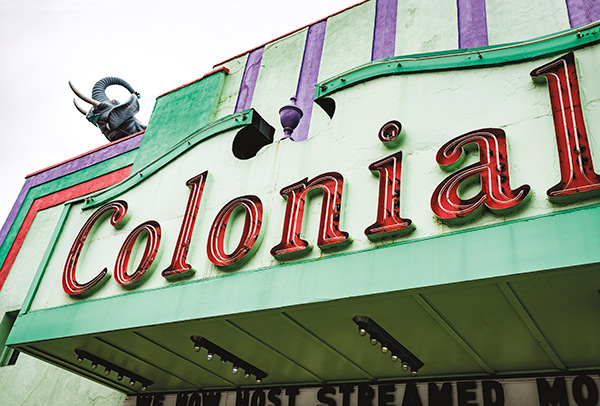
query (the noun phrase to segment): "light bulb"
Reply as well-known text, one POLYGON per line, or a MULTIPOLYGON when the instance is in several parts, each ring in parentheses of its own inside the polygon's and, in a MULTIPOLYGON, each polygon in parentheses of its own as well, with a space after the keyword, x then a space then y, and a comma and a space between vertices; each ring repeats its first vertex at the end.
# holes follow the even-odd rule
POLYGON ((375 345, 377 344, 377 340, 375 338, 371 338, 370 343, 372 344, 370 345, 375 345))
POLYGON ((106 376, 110 375, 111 370, 107 368, 106 368, 104 373, 106 376))
POLYGON ((388 352, 388 348, 386 346, 382 346, 381 351, 381 352, 385 354, 386 353, 388 352))
POLYGON ((147 387, 147 385, 146 387, 145 385, 141 387, 141 391, 146 391, 147 387))
POLYGON ((394 362, 398 361, 398 357, 396 355, 392 355, 391 358, 392 361, 394 362))
POLYGON ((233 366, 232 370, 232 374, 237 374, 239 370, 237 366, 233 366))
POLYGON ((247 379, 251 376, 250 375, 249 373, 245 373, 244 378, 247 379))
POLYGON ((412 376, 416 376, 418 375, 418 371, 416 370, 412 370, 411 372, 412 376))
POLYGON ((80 356, 77 358, 77 362, 79 363, 82 363, 84 359, 82 356, 80 356))
POLYGON ((259 384, 263 381, 261 379, 257 379, 256 382, 258 384, 259 384))
POLYGON ((207 360, 209 361, 213 359, 213 354, 209 352, 207 355, 207 360))
POLYGON ((123 375, 122 374, 118 374, 117 379, 119 381, 121 381, 123 379, 123 375))
POLYGON ((220 359, 221 363, 225 364, 227 361, 225 358, 221 357, 220 359))
POLYGON ((402 370, 407 371, 408 369, 408 364, 405 362, 403 362, 402 365, 402 370))
POLYGON ((97 363, 92 363, 91 365, 91 369, 94 370, 97 368, 97 363))
POLYGON ((364 329, 360 328, 359 331, 359 335, 361 336, 365 336, 367 333, 368 332, 364 329))
POLYGON ((194 351, 197 352, 199 352, 201 348, 200 346, 196 345, 194 347, 194 351))
POLYGON ((134 386, 136 382, 135 380, 131 379, 130 382, 130 386, 134 386))

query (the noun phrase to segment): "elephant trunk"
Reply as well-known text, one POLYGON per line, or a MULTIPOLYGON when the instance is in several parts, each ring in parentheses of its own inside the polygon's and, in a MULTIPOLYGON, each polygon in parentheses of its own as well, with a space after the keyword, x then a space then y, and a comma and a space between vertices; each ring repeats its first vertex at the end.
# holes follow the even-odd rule
POLYGON ((108 86, 115 85, 120 85, 126 88, 132 94, 136 93, 134 89, 124 80, 116 77, 105 77, 97 82, 93 87, 92 94, 92 99, 101 102, 105 102, 110 103, 111 101, 106 94, 105 91, 108 86))

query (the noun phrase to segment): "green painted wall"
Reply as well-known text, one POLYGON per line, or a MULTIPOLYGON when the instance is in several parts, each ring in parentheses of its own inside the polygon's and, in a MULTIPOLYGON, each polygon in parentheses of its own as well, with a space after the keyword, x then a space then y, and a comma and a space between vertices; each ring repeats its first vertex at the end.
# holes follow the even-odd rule
MULTIPOLYGON (((141 149, 31 190, 14 224, 20 224, 34 199, 131 163, 136 153, 134 172, 161 156, 160 172, 129 191, 103 195, 108 199, 126 192, 135 209, 131 227, 157 214, 164 217, 164 256, 156 260, 162 266, 169 261, 188 191, 183 182, 206 168, 210 173, 195 243, 189 254, 199 269, 197 279, 182 281, 176 290, 159 277, 160 267, 142 289, 128 292, 113 283, 99 296, 65 306, 58 279, 64 256, 51 257, 50 283, 46 281, 34 310, 21 318, 11 339, 14 343, 205 317, 323 302, 349 297, 413 289, 600 262, 598 255, 598 198, 564 207, 551 206, 543 192, 555 182, 547 173, 558 173, 546 87, 533 85, 527 72, 557 54, 584 45, 559 41, 549 50, 537 45, 528 51, 501 50, 435 59, 429 53, 424 59, 366 67, 316 94, 333 97, 341 108, 333 120, 315 107, 309 142, 295 144, 285 141, 268 146, 251 162, 234 161, 229 154, 236 126, 227 126, 215 136, 168 155, 186 137, 233 112, 247 55, 225 62, 230 74, 219 71, 158 98, 141 149), (536 194, 524 212, 528 219, 519 219, 519 214, 499 218, 486 213, 465 230, 435 222, 426 205, 432 189, 446 174, 433 163, 440 142, 476 127, 499 126, 507 130, 514 185, 531 182, 536 194), (279 241, 284 201, 278 194, 280 188, 305 176, 310 177, 329 170, 340 170, 349 180, 343 207, 354 215, 343 219, 343 229, 349 228, 355 240, 349 251, 325 256, 316 248, 302 261, 281 264, 269 256, 268 249, 279 241), (214 215, 226 201, 243 193, 259 193, 269 203, 264 227, 271 227, 261 249, 242 272, 223 272, 205 260, 205 234, 214 215), (393 240, 387 245, 370 243, 361 232, 374 218, 377 179, 366 169, 369 163, 391 153, 374 139, 381 124, 396 117, 406 124, 402 149, 406 151, 403 184, 403 212, 417 221, 418 230, 410 238, 393 240), (520 60, 513 66, 446 72, 457 67, 478 68, 520 60), (488 98, 503 104, 501 114, 481 106, 488 98), (156 191, 165 190, 167 204, 156 191), (376 277, 364 271, 378 269, 376 277)), ((0 367, 0 403, 47 404, 48 398, 66 404, 120 404, 124 396, 22 354, 16 366, 0 367)), ((275 140, 282 136, 278 111, 295 94, 307 29, 303 29, 266 45, 252 105, 276 130, 275 140)), ((434 4, 411 0, 399 3, 395 54, 402 55, 457 48, 455 1, 445 0, 434 4)), ((369 62, 375 5, 372 0, 328 19, 319 81, 369 62)), ((486 0, 490 44, 518 41, 569 28, 563 1, 527 3, 486 0)), ((59 206, 40 212, 33 224, 0 296, 0 313, 19 310, 63 209, 59 206)), ((591 47, 577 51, 581 80, 590 83, 582 91, 588 128, 600 128, 599 93, 595 78, 599 50, 591 47)), ((95 270, 100 261, 115 262, 105 252, 113 254, 130 228, 89 250, 95 270)), ((318 204, 310 204, 305 232, 312 240, 317 230, 318 204)), ((89 215, 79 204, 65 227, 76 231, 89 215)), ((19 228, 14 226, 0 251, 3 259, 19 228)), ((60 253, 69 249, 74 233, 69 234, 56 245, 60 253)), ((591 144, 598 151, 598 131, 590 131, 591 144)), ((595 32, 582 41, 596 41, 595 32)))
MULTIPOLYGON (((0 367, 0 405, 9 405, 46 406, 50 404, 73 405, 117 405, 122 403, 125 397, 123 394, 88 380, 84 380, 72 373, 25 354, 21 353, 14 365, 0 367)), ((0 298, 0 317, 6 313, 19 310, 23 303, 27 290, 33 279, 46 247, 62 211, 62 204, 39 212, 34 221, 13 267, 17 272, 10 273, 3 287, 0 298)), ((0 343, 2 336, 3 331, 0 331, 0 343)))
POLYGON ((161 155, 176 145, 185 138, 214 120, 216 115, 225 79, 227 74, 225 70, 218 70, 198 80, 166 94, 157 99, 149 124, 139 149, 132 172, 136 171, 150 163, 154 158, 161 155))
POLYGON ((517 0, 486 0, 485 5, 487 13, 488 40, 490 45, 494 45, 535 38, 568 29, 570 28, 565 0, 537 0, 525 2, 517 0))
POLYGON ((458 48, 458 25, 456 8, 457 0, 439 0, 431 2, 415 0, 398 1, 398 16, 396 38, 395 55, 406 55, 458 48), (428 26, 432 29, 422 29, 428 26))

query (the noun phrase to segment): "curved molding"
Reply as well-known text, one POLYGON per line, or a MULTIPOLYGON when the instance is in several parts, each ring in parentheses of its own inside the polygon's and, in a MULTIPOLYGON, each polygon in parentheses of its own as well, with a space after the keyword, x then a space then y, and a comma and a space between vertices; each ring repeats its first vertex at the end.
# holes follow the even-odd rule
POLYGON ((326 98, 336 92, 363 82, 386 76, 442 70, 478 68, 512 63, 535 59, 570 51, 600 41, 600 20, 589 25, 539 38, 522 42, 478 48, 446 51, 416 55, 400 56, 378 60, 357 67, 337 75, 317 84, 315 92, 315 101, 331 116, 333 115, 332 102, 326 98))
POLYGON ((256 125, 264 121, 254 109, 249 109, 244 111, 227 116, 203 127, 185 138, 163 154, 157 157, 122 181, 99 193, 85 197, 85 203, 82 210, 94 208, 99 206, 113 199, 137 185, 165 166, 169 163, 208 138, 233 129, 250 125, 256 125))

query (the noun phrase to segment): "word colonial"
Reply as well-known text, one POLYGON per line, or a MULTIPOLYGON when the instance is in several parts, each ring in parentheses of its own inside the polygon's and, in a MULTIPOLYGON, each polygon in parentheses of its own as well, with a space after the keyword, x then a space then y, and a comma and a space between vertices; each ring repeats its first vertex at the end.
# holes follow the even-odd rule
MULTIPOLYGON (((443 222, 467 221, 486 208, 498 214, 516 209, 529 197, 530 186, 526 184, 511 190, 508 169, 506 133, 500 128, 485 128, 469 132, 450 140, 439 149, 436 156, 437 164, 448 170, 454 170, 463 160, 467 148, 478 148, 479 161, 452 173, 437 186, 431 195, 431 210, 443 222), (482 189, 474 196, 464 200, 460 195, 460 188, 473 181, 478 181, 482 189)), ((581 104, 574 55, 570 53, 530 72, 533 78, 546 79, 549 90, 558 152, 561 181, 547 191, 548 199, 558 202, 570 201, 600 194, 600 176, 594 170, 581 104)), ((298 258, 310 251, 309 243, 301 238, 304 210, 307 196, 320 192, 323 196, 317 244, 321 250, 343 247, 350 242, 348 233, 339 229, 344 178, 339 172, 326 172, 311 179, 305 178, 281 189, 280 194, 287 200, 281 242, 270 249, 271 255, 281 261, 298 258)), ((263 203, 257 195, 248 195, 234 198, 220 210, 214 219, 208 235, 207 258, 218 267, 228 270, 238 266, 252 255, 258 246, 263 216, 263 203), (225 235, 228 223, 233 214, 245 212, 245 221, 239 243, 233 252, 227 253, 225 249, 225 235)), ((400 195, 402 152, 398 152, 370 164, 369 168, 379 179, 378 206, 375 222, 363 231, 372 242, 398 237, 411 232, 414 227, 411 220, 400 217, 400 195)), ((161 226, 157 221, 151 220, 138 225, 126 238, 118 253, 114 273, 117 283, 126 287, 132 287, 139 283, 152 264, 158 252, 161 239, 161 226), (136 241, 146 235, 144 252, 135 271, 128 273, 130 257, 136 241)), ((127 201, 115 200, 102 206, 94 212, 80 230, 69 252, 63 272, 62 282, 64 291, 71 296, 83 295, 98 285, 109 273, 106 268, 88 282, 81 283, 76 280, 76 268, 86 239, 96 222, 110 218, 110 224, 116 228, 125 217, 128 209, 127 201)), ((169 281, 193 276, 193 268, 186 260, 208 172, 204 172, 186 181, 190 192, 170 266, 161 272, 169 281)), ((381 142, 394 142, 400 131, 400 122, 390 122, 382 127, 379 135, 381 142)))

